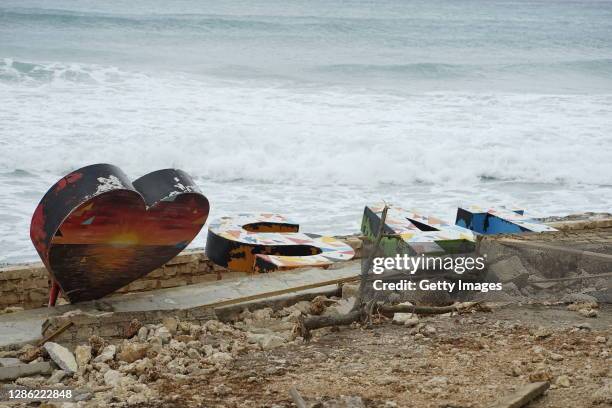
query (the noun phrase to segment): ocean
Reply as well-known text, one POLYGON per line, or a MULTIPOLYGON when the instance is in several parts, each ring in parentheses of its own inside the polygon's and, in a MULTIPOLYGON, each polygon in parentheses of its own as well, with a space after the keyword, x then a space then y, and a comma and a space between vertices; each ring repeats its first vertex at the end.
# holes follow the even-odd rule
MULTIPOLYGON (((60 176, 85 165, 101 162, 117 164, 133 179, 156 169, 175 167, 191 173, 211 203, 211 218, 252 211, 278 211, 298 221, 306 232, 341 234, 358 232, 364 204, 384 200, 453 220, 456 207, 463 204, 518 205, 534 216, 563 215, 580 211, 612 211, 612 2, 584 0, 502 1, 485 0, 399 1, 272 0, 227 2, 138 0, 131 1, 3 0, 0 4, 0 264, 38 260, 28 236, 31 214, 44 193, 60 176)), ((206 235, 203 230, 191 246, 202 246, 206 235)))

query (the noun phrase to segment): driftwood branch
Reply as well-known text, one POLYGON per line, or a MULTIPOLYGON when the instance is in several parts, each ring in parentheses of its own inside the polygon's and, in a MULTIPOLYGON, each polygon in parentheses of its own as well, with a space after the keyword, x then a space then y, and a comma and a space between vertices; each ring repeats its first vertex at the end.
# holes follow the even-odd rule
POLYGON ((364 321, 367 314, 364 301, 365 297, 366 286, 368 281, 368 276, 382 239, 388 210, 388 206, 386 204, 382 212, 380 222, 372 250, 366 261, 362 266, 360 277, 360 283, 357 297, 354 305, 351 311, 345 315, 337 316, 315 316, 307 318, 299 318, 296 326, 294 330, 294 334, 302 337, 307 341, 311 338, 311 330, 327 327, 349 325, 354 322, 360 321, 364 321))
POLYGON ((298 323, 298 334, 305 339, 310 339, 310 331, 326 327, 339 326, 345 326, 361 320, 362 310, 358 309, 359 310, 353 310, 346 314, 337 316, 315 316, 303 319, 298 323))
POLYGON ((463 304, 439 307, 418 306, 410 305, 379 305, 378 312, 384 315, 391 316, 396 313, 410 313, 426 315, 433 315, 451 313, 459 313, 468 311, 479 306, 481 302, 468 302, 463 304))
POLYGON ((53 332, 43 338, 37 342, 37 346, 39 347, 43 345, 47 342, 52 340, 73 325, 73 321, 68 321, 53 332))
POLYGON ((353 307, 353 311, 362 309, 364 302, 366 285, 368 280, 367 278, 371 269, 379 247, 383 237, 384 229, 389 207, 385 204, 384 208, 383 208, 377 233, 370 253, 366 261, 362 266, 361 275, 361 279, 357 298, 353 307))
MULTIPOLYGON (((379 304, 373 309, 382 315, 391 317, 396 313, 411 313, 423 315, 434 315, 450 313, 464 313, 475 308, 481 307, 481 302, 468 302, 460 305, 452 306, 437 307, 404 305, 389 305, 379 304)), ((316 316, 305 319, 301 319, 298 323, 298 334, 305 339, 310 339, 310 331, 327 327, 338 326, 346 326, 356 322, 361 322, 365 311, 364 309, 358 309, 343 315, 335 316, 316 316)))

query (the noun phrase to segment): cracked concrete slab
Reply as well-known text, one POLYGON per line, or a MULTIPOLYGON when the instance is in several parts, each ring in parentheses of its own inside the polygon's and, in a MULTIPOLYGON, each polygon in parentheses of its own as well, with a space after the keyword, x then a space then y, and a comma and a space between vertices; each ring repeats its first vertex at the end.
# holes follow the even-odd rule
MULTIPOLYGON (((31 343, 41 338, 41 326, 49 317, 60 316, 66 313, 79 311, 92 314, 107 312, 126 312, 179 310, 204 307, 208 305, 222 305, 235 299, 244 298, 248 302, 252 296, 269 294, 276 297, 275 292, 339 279, 357 277, 360 273, 360 261, 350 261, 329 269, 310 268, 256 275, 251 277, 185 286, 140 293, 116 295, 98 300, 47 308, 32 309, 0 316, 0 347, 12 344, 31 343)), ((295 295, 318 289, 313 288, 294 292, 295 295)), ((322 287, 317 290, 326 289, 322 287)))

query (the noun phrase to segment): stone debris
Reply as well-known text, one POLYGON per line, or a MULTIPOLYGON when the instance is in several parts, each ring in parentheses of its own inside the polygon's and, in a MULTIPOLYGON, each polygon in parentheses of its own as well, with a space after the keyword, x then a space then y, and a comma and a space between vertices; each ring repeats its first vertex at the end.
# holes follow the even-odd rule
POLYGON ((91 351, 93 356, 97 356, 104 348, 107 344, 105 340, 100 337, 96 335, 89 337, 89 344, 91 348, 91 351))
POLYGON ((527 285, 530 274, 528 270, 524 266, 521 260, 518 256, 513 256, 509 258, 501 260, 489 266, 489 271, 493 274, 503 283, 514 283, 518 288, 522 288, 527 285))
POLYGON ((114 387, 118 386, 122 378, 122 374, 118 371, 110 369, 107 369, 103 376, 104 380, 104 382, 106 385, 114 387))
POLYGON ((162 322, 163 326, 167 329, 169 333, 173 335, 176 334, 178 326, 178 321, 176 318, 170 317, 166 317, 168 318, 164 318, 162 322))
POLYGON ((570 304, 572 303, 592 305, 597 308, 598 301, 596 297, 583 293, 569 293, 562 297, 561 300, 562 303, 570 304))
POLYGON ((344 283, 342 287, 342 298, 344 299, 348 299, 352 297, 357 297, 359 290, 359 284, 357 283, 344 283))
POLYGON ((19 352, 18 356, 21 361, 27 363, 34 361, 42 356, 42 348, 29 345, 25 345, 19 352))
POLYGON ((14 365, 15 366, 0 367, 0 381, 9 381, 17 379, 24 377, 49 374, 53 371, 53 367, 51 366, 49 362, 35 362, 37 363, 14 365))
POLYGON ((113 360, 114 357, 116 353, 116 346, 111 344, 106 346, 101 350, 101 351, 98 356, 93 359, 94 364, 95 363, 103 363, 108 361, 113 360))
POLYGON ((125 342, 122 344, 121 351, 117 355, 117 360, 129 363, 139 360, 145 357, 149 349, 149 345, 140 343, 125 342))
POLYGON ((162 345, 165 344, 169 343, 170 340, 172 336, 172 334, 169 329, 165 326, 156 329, 155 333, 149 335, 150 337, 148 338, 156 338, 160 340, 162 345))
POLYGON ((128 326, 125 331, 125 337, 130 338, 136 335, 142 327, 142 325, 137 319, 133 319, 128 326))
POLYGON ((61 382, 63 378, 70 374, 69 373, 63 370, 55 370, 51 376, 48 380, 48 384, 52 386, 57 384, 61 382))
POLYGON ((46 342, 43 347, 50 357, 61 369, 70 374, 72 374, 76 372, 78 368, 76 360, 74 355, 66 348, 56 343, 52 342, 46 342))
MULTIPOLYGON (((508 390, 506 382, 521 384, 548 381, 552 384, 551 392, 574 392, 592 375, 599 382, 588 396, 595 406, 605 406, 610 372, 604 368, 609 361, 609 332, 600 332, 601 321, 580 322, 584 318, 560 305, 556 307, 579 322, 560 328, 546 322, 525 326, 515 321, 494 320, 495 312, 428 316, 409 313, 396 313, 390 326, 384 316, 374 316, 373 328, 366 329, 357 324, 341 328, 327 328, 313 331, 313 337, 308 343, 296 337, 293 328, 300 317, 313 314, 332 315, 346 310, 355 298, 338 299, 320 296, 315 302, 301 301, 278 311, 268 307, 256 310, 245 310, 232 316, 230 322, 210 320, 200 324, 182 321, 176 317, 168 317, 156 324, 133 324, 129 338, 108 340, 95 336, 89 338, 88 344, 78 344, 74 349, 72 370, 67 370, 56 361, 59 347, 72 354, 62 346, 48 342, 39 354, 29 366, 37 370, 15 372, 10 378, 13 383, 32 387, 63 386, 83 390, 69 407, 140 406, 224 406, 228 407, 261 406, 288 408, 286 402, 288 385, 278 394, 269 389, 279 382, 297 380, 312 385, 299 388, 313 407, 406 407, 406 399, 423 398, 413 404, 425 407, 423 400, 437 402, 437 406, 486 406, 482 400, 469 405, 464 401, 457 403, 457 394, 473 399, 469 384, 476 383, 485 396, 508 390), (371 399, 357 393, 364 388, 389 391, 383 399, 371 399), (578 358, 585 366, 576 371, 567 368, 578 358), (61 370, 42 360, 50 358, 60 366, 61 370), (490 372, 480 373, 488 363, 494 368, 490 372), (328 394, 326 386, 338 386, 328 394), (497 374, 503 379, 491 380, 497 374), (387 327, 387 334, 378 334, 387 327), (328 343, 342 334, 335 343, 328 343), (42 370, 37 364, 45 364, 42 370)), ((11 352, 11 363, 19 362, 15 356, 34 354, 35 347, 29 346, 11 352)))
POLYGON ((92 347, 88 345, 78 345, 75 349, 75 358, 77 362, 78 370, 83 371, 87 365, 91 361, 92 355, 92 347))
POLYGON ((549 329, 541 326, 535 330, 533 334, 536 339, 543 339, 548 337, 552 335, 552 330, 549 329))
POLYGON ((594 318, 598 317, 598 313, 597 310, 589 308, 582 308, 577 311, 583 316, 589 318, 594 318))
POLYGON ((0 367, 7 367, 12 366, 19 365, 22 363, 20 359, 16 358, 0 358, 0 367))
POLYGON ((556 353, 555 354, 554 352, 549 354, 550 359, 554 361, 563 361, 564 359, 563 355, 556 353))
POLYGON ((402 324, 406 326, 411 327, 416 326, 419 322, 419 320, 417 316, 412 313, 395 313, 393 317, 392 322, 396 324, 402 324))
POLYGON ((138 338, 139 341, 143 342, 147 340, 148 336, 148 331, 147 327, 144 327, 144 326, 139 329, 137 334, 138 338))
POLYGON ((337 302, 336 300, 333 300, 321 295, 322 296, 317 296, 312 300, 310 310, 310 314, 315 315, 320 315, 326 310, 328 306, 337 302))
POLYGON ((569 377, 566 375, 562 375, 558 377, 557 377, 555 381, 555 384, 560 387, 565 388, 569 388, 571 384, 569 377))

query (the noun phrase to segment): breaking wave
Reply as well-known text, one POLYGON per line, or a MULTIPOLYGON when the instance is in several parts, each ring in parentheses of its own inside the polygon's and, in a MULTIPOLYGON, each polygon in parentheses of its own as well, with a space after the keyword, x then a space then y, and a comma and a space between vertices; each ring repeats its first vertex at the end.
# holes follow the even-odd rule
POLYGON ((95 65, 76 63, 64 63, 60 62, 40 63, 21 61, 10 58, 4 58, 0 60, 0 83, 7 83, 5 84, 17 83, 29 85, 38 85, 55 82, 65 82, 89 84, 98 84, 105 83, 109 84, 120 83, 132 80, 137 76, 143 77, 141 74, 129 73, 120 70, 114 67, 106 67, 95 65))
POLYGON ((118 164, 132 179, 163 167, 179 167, 192 175, 213 204, 211 218, 243 211, 279 211, 300 221, 305 231, 336 234, 356 232, 364 203, 385 199, 451 219, 458 203, 519 204, 546 215, 588 210, 609 212, 612 199, 612 70, 610 24, 611 3, 596 0, 499 3, 495 2, 414 2, 276 1, 238 2, 138 0, 127 2, 50 2, 42 0, 2 0, 0 12, 0 262, 12 262, 37 258, 26 231, 35 205, 51 184, 71 170, 99 161, 118 164))
POLYGON ((612 126, 608 118, 612 108, 612 95, 558 95, 440 92, 416 94, 384 94, 335 88, 305 88, 258 86, 237 81, 225 82, 177 73, 153 76, 97 65, 57 63, 39 63, 4 59, 0 66, 0 78, 11 91, 3 104, 2 122, 14 125, 0 136, 5 155, 0 165, 2 173, 20 169, 33 174, 46 173, 57 175, 92 162, 113 162, 129 170, 136 176, 150 171, 152 167, 180 167, 201 178, 232 183, 236 180, 273 183, 369 185, 392 183, 406 186, 415 183, 458 185, 490 180, 547 183, 611 184, 612 126), (52 83, 51 87, 27 87, 31 84, 52 83))
POLYGON ((467 64, 435 63, 425 62, 405 64, 337 64, 318 66, 314 70, 318 72, 360 76, 401 77, 420 79, 437 79, 470 78, 475 79, 499 76, 505 74, 511 74, 517 77, 526 77, 536 74, 563 74, 596 75, 602 77, 608 77, 612 75, 612 59, 593 59, 591 60, 576 60, 553 62, 540 62, 516 64, 467 64))
POLYGON ((274 16, 249 16, 242 18, 230 15, 188 14, 161 14, 153 16, 133 15, 124 15, 96 13, 73 12, 65 10, 37 9, 19 9, 7 10, 0 14, 0 22, 11 23, 20 22, 26 24, 45 24, 55 26, 63 26, 72 28, 112 28, 138 30, 175 30, 185 32, 208 32, 227 31, 272 33, 277 32, 298 32, 306 30, 313 30, 334 32, 357 31, 341 19, 326 19, 294 18, 289 21, 280 21, 274 16))

